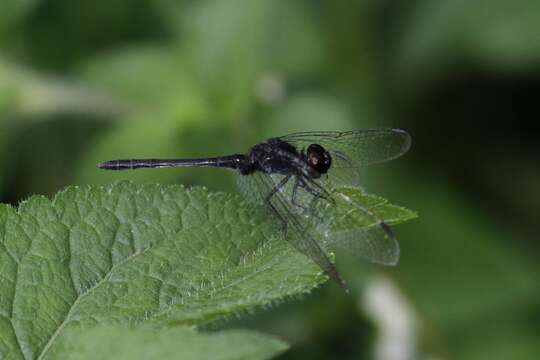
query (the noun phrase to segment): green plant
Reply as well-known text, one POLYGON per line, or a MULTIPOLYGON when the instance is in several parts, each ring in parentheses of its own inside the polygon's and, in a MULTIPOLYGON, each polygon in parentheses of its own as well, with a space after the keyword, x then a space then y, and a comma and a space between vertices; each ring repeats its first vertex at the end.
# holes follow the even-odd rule
MULTIPOLYGON (((151 355, 184 358, 201 358, 203 349, 214 349, 225 359, 250 358, 268 358, 284 350, 285 344, 268 336, 249 332, 221 332, 211 335, 199 334, 190 329, 284 299, 309 292, 328 279, 317 266, 282 240, 264 216, 248 206, 236 195, 210 192, 200 187, 188 189, 181 186, 137 185, 127 182, 119 182, 106 187, 71 187, 59 193, 51 200, 41 196, 35 196, 20 204, 18 210, 6 205, 0 206, 0 312, 0 356, 11 359, 94 358, 95 351, 109 351, 116 358, 147 358, 151 355)), ((395 223, 415 217, 414 213, 349 187, 349 195, 369 204, 373 210, 395 223)), ((343 227, 343 219, 336 219, 343 227)))

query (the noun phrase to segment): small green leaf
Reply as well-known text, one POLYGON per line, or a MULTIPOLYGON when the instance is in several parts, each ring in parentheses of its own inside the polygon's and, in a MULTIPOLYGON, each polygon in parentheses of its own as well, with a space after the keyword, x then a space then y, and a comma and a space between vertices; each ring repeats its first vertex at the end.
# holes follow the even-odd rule
MULTIPOLYGON (((109 324, 134 326, 142 323, 158 325, 199 325, 309 291, 326 280, 319 268, 277 236, 274 228, 257 209, 249 208, 238 196, 222 193, 210 193, 202 188, 185 189, 181 186, 137 185, 125 181, 106 187, 71 187, 60 193, 51 201, 43 197, 34 197, 21 204, 18 210, 6 205, 0 205, 0 355, 14 359, 52 358, 60 349, 58 344, 73 331, 109 324)), ((361 195, 350 189, 350 195, 364 199, 361 195)), ((386 215, 393 218, 390 210, 386 215)))
POLYGON ((207 334, 197 333, 189 328, 176 327, 157 332, 147 328, 131 329, 115 326, 100 326, 70 337, 65 343, 68 355, 62 357, 71 360, 100 359, 133 360, 142 359, 165 359, 198 360, 202 359, 225 360, 237 360, 268 359, 281 353, 287 349, 288 345, 277 339, 250 331, 231 330, 213 334, 207 334))
POLYGON ((336 206, 332 206, 333 218, 331 222, 331 232, 350 231, 356 228, 366 228, 374 225, 378 223, 378 219, 383 219, 388 225, 396 225, 412 219, 417 218, 417 214, 411 210, 398 206, 390 204, 387 199, 374 195, 368 194, 360 188, 348 186, 345 186, 335 189, 337 202, 336 206), (366 209, 374 215, 375 216, 366 216, 366 209))

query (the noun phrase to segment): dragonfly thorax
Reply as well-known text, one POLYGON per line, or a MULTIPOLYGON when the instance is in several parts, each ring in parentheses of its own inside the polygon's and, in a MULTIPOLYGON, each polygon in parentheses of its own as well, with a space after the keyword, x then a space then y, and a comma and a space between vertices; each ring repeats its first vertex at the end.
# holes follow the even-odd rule
POLYGON ((307 163, 304 156, 295 147, 288 143, 279 139, 270 139, 266 142, 255 145, 250 151, 249 158, 251 163, 255 170, 268 174, 297 175, 302 173, 312 175, 312 169, 307 163))

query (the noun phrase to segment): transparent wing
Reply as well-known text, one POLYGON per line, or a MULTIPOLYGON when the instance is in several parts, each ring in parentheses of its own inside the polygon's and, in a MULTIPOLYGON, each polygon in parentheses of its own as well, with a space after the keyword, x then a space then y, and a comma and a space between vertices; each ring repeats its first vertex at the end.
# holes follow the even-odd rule
POLYGON ((393 232, 387 224, 371 210, 376 204, 363 204, 356 200, 338 191, 333 194, 335 204, 322 204, 326 209, 320 210, 328 215, 326 218, 332 217, 332 223, 323 222, 321 230, 327 234, 326 238, 329 246, 343 249, 349 253, 363 258, 375 263, 387 265, 396 265, 399 259, 400 251, 399 245, 393 232))
POLYGON ((399 157, 406 153, 410 148, 411 142, 411 137, 406 131, 398 129, 367 129, 365 130, 359 130, 343 132, 333 131, 309 132, 303 132, 295 133, 280 137, 280 139, 296 146, 298 150, 306 149, 311 144, 318 144, 322 146, 330 152, 333 161, 331 171, 335 170, 336 175, 343 174, 345 182, 348 176, 346 171, 339 171, 339 169, 346 169, 362 167, 367 165, 385 162, 399 157))
MULTIPOLYGON (((337 270, 315 239, 318 235, 303 208, 293 204, 290 199, 293 184, 295 177, 261 175, 259 172, 251 175, 238 177, 238 187, 246 199, 259 205, 264 204, 276 221, 284 227, 285 231, 285 238, 294 248, 318 264, 324 272, 344 288, 346 288, 345 282, 342 279, 337 270), (273 193, 267 202, 266 195, 273 193)), ((308 205, 307 199, 310 197, 303 194, 300 201, 304 201, 304 205, 308 205)))
POLYGON ((399 244, 393 235, 389 235, 384 229, 382 225, 376 226, 375 225, 363 230, 347 231, 337 233, 329 237, 329 245, 342 249, 352 254, 363 258, 375 263, 389 266, 393 266, 398 263, 400 252, 399 244))
POLYGON ((387 265, 396 265, 399 259, 400 249, 394 234, 386 222, 371 210, 380 204, 368 201, 363 196, 359 196, 358 189, 354 187, 336 187, 332 178, 322 178, 309 181, 318 183, 321 188, 328 189, 330 201, 319 198, 315 207, 310 202, 308 206, 308 199, 313 199, 313 195, 304 192, 301 203, 310 210, 307 213, 319 233, 325 234, 325 239, 330 248, 341 248, 352 254, 375 263, 387 265), (356 189, 353 196, 349 193, 350 189, 356 189))
MULTIPOLYGON (((326 193, 313 194, 317 191, 315 184, 307 183, 311 191, 304 187, 295 185, 297 180, 294 176, 290 178, 271 199, 270 203, 266 205, 279 224, 287 223, 287 233, 286 239, 298 250, 313 260, 336 281, 343 283, 334 266, 328 259, 317 241, 322 241, 332 248, 341 248, 352 254, 372 262, 387 265, 394 265, 398 262, 400 252, 399 245, 389 226, 370 209, 378 204, 364 204, 342 193, 339 189, 335 191, 331 190, 326 193)), ((285 176, 253 174, 248 176, 239 176, 238 183, 240 190, 246 198, 259 205, 265 203, 265 197, 284 180, 285 176)), ((322 189, 331 189, 324 179, 315 180, 322 189)))
POLYGON ((349 253, 376 263, 387 265, 394 265, 398 263, 400 251, 399 245, 390 227, 378 216, 372 211, 379 203, 365 203, 362 197, 350 196, 347 191, 350 187, 344 188, 340 187, 334 188, 331 178, 309 179, 304 179, 304 186, 295 186, 296 181, 302 183, 296 178, 292 178, 281 190, 282 195, 285 200, 289 200, 289 205, 316 229, 317 233, 325 235, 324 239, 330 248, 340 248, 345 250, 349 253))

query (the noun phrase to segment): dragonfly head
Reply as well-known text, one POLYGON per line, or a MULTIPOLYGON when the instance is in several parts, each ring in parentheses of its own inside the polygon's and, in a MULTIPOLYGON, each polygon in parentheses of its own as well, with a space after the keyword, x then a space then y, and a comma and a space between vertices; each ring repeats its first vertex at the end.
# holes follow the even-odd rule
POLYGON ((332 163, 332 159, 330 153, 324 149, 325 148, 318 144, 311 144, 307 149, 306 156, 308 165, 313 169, 320 175, 327 173, 332 163))

